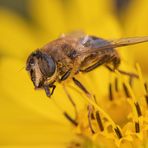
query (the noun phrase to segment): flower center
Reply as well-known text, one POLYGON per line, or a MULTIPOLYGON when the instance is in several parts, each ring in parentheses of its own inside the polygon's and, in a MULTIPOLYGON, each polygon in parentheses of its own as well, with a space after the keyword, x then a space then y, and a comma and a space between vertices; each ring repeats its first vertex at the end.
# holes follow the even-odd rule
MULTIPOLYGON (((148 120, 147 116, 148 112, 148 87, 146 82, 144 82, 139 65, 137 65, 137 70, 138 78, 126 77, 122 75, 117 71, 115 73, 114 83, 109 83, 108 88, 108 95, 104 96, 102 100, 98 101, 99 99, 94 95, 88 95, 88 90, 85 97, 83 97, 86 102, 86 104, 82 110, 78 112, 77 105, 73 102, 72 102, 76 112, 76 118, 74 119, 69 116, 65 111, 64 113, 65 117, 74 125, 76 135, 84 139, 79 143, 78 141, 77 145, 84 145, 89 143, 89 145, 111 147, 109 146, 118 147, 127 143, 133 145, 134 145, 137 140, 143 144, 145 139, 147 138, 148 126, 148 120)), ((66 91, 71 101, 73 100, 67 91, 66 91)))

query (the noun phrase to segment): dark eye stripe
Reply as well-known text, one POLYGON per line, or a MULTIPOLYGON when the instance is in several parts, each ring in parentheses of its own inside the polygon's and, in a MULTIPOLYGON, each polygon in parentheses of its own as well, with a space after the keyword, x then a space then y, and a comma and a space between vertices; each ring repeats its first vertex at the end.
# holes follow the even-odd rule
POLYGON ((35 86, 35 81, 36 79, 34 70, 31 69, 30 72, 31 79, 35 86))

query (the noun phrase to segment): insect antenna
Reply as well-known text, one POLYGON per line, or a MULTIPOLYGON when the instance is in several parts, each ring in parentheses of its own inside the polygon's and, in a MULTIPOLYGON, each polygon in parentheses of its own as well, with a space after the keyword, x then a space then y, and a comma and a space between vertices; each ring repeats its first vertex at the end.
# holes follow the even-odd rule
POLYGON ((25 69, 25 66, 24 66, 17 71, 19 72, 25 69))

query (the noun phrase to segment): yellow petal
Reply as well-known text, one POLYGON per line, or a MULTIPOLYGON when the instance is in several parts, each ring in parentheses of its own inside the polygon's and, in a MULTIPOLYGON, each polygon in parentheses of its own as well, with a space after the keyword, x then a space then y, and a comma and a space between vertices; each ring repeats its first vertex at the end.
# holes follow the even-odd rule
POLYGON ((105 1, 98 0, 100 1, 95 0, 86 2, 84 0, 80 1, 78 0, 74 0, 66 2, 59 1, 57 0, 53 1, 51 0, 47 1, 47 0, 43 1, 39 0, 36 1, 32 0, 31 3, 30 11, 33 16, 37 20, 39 24, 41 24, 43 28, 47 30, 49 33, 55 37, 61 33, 67 32, 68 31, 83 30, 90 34, 98 35, 101 37, 108 37, 108 38, 121 36, 120 35, 121 31, 118 23, 115 19, 111 14, 111 10, 107 7, 111 7, 109 2, 105 0, 105 1))
POLYGON ((38 145, 46 145, 50 146, 57 145, 65 146, 68 145, 72 139, 72 135, 73 136, 69 127, 66 126, 68 125, 61 125, 57 123, 51 122, 46 120, 42 120, 42 118, 37 118, 39 119, 35 119, 32 121, 25 119, 23 121, 24 123, 18 119, 18 123, 9 121, 9 123, 1 124, 1 134, 0 139, 1 137, 0 144, 1 145, 20 145, 24 146, 31 145, 33 146, 38 145), (31 125, 30 123, 31 121, 31 125))
POLYGON ((8 94, 6 95, 5 95, 1 93, 0 106, 0 114, 1 118, 0 127, 0 147, 39 147, 37 146, 44 147, 63 147, 63 148, 72 140, 73 136, 69 123, 67 124, 63 124, 56 122, 52 121, 48 118, 41 115, 29 109, 19 105, 19 104, 10 98, 9 98, 8 94))
POLYGON ((67 12, 69 12, 65 14, 66 18, 66 20, 68 23, 68 28, 70 25, 70 30, 73 30, 80 29, 85 31, 89 34, 98 35, 101 37, 116 37, 116 35, 119 35, 120 29, 117 22, 113 16, 111 14, 111 8, 112 6, 110 2, 105 0, 104 1, 98 0, 87 1, 87 2, 84 0, 78 1, 80 0, 74 0, 68 3, 65 11, 67 12))
MULTIPOLYGON (((48 117, 50 117, 50 119, 57 120, 63 122, 65 118, 63 119, 62 113, 56 106, 53 101, 46 97, 45 92, 43 91, 35 91, 33 87, 32 83, 24 68, 21 72, 20 69, 21 68, 25 65, 21 61, 13 59, 14 58, 10 59, 4 58, 1 63, 1 67, 0 72, 1 70, 1 83, 2 91, 9 96, 9 98, 15 99, 16 102, 21 103, 25 106, 26 105, 31 108, 36 110, 38 113, 42 113, 44 115, 48 117)), ((58 92, 58 97, 64 101, 64 97, 61 98, 60 93, 62 92, 58 92)), ((65 103, 67 106, 66 106, 68 109, 68 102, 67 104, 65 103)))
POLYGON ((45 1, 39 0, 33 0, 31 1, 30 2, 30 10, 31 14, 36 21, 37 19, 38 24, 40 24, 43 29, 50 37, 52 36, 56 37, 63 33, 66 29, 66 25, 64 21, 64 13, 63 15, 64 10, 60 2, 61 1, 53 0, 43 0, 45 1))
POLYGON ((89 1, 87 2, 84 0, 81 1, 77 0, 77 1, 79 8, 80 14, 76 14, 79 15, 80 15, 82 24, 83 24, 82 29, 84 29, 87 33, 100 36, 100 37, 109 38, 115 38, 120 36, 121 31, 118 23, 115 18, 111 15, 111 10, 110 12, 111 6, 112 6, 110 2, 106 1, 96 0, 89 1))

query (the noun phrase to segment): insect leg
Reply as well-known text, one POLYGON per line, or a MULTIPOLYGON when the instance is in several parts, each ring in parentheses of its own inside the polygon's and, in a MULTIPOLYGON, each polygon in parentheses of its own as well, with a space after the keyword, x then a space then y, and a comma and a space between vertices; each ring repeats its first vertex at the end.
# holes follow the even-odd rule
POLYGON ((47 96, 48 97, 52 96, 51 95, 50 91, 49 86, 46 85, 43 87, 47 96))
POLYGON ((66 80, 69 76, 71 72, 71 69, 70 69, 61 77, 60 81, 62 81, 66 80))
POLYGON ((119 57, 118 56, 114 56, 116 57, 113 59, 114 68, 116 68, 121 74, 126 75, 127 75, 132 78, 138 78, 139 76, 134 73, 124 71, 119 69, 119 66, 120 62, 121 62, 119 57))
POLYGON ((53 94, 56 87, 55 85, 50 86, 46 85, 43 86, 43 87, 47 96, 47 97, 51 97, 52 93, 53 94), (50 88, 52 88, 52 91, 50 93, 50 88))
POLYGON ((80 71, 83 72, 89 72, 93 70, 103 64, 101 63, 103 62, 98 61, 100 62, 98 62, 93 65, 91 65, 91 66, 86 68, 86 69, 80 71))
POLYGON ((89 72, 93 70, 106 62, 111 58, 107 56, 104 56, 103 58, 94 64, 90 66, 83 70, 79 70, 82 72, 89 72))
POLYGON ((134 78, 139 78, 137 77, 139 76, 134 73, 124 71, 119 69, 119 66, 121 62, 120 57, 119 58, 118 54, 115 53, 115 54, 112 60, 111 61, 112 65, 113 63, 113 67, 110 67, 110 66, 106 64, 105 67, 112 72, 115 72, 113 71, 118 70, 121 74, 126 75, 133 78, 136 77, 134 78))
POLYGON ((75 112, 76 120, 78 116, 78 111, 76 105, 71 96, 68 92, 64 84, 63 86, 64 90, 69 100, 74 108, 75 112))
POLYGON ((49 95, 52 95, 53 94, 56 87, 57 86, 53 85, 49 87, 52 88, 51 94, 49 95))
MULTIPOLYGON (((121 74, 129 76, 135 78, 133 77, 138 78, 140 77, 137 75, 138 74, 128 72, 121 70, 118 68, 117 67, 116 71, 117 69, 121 74)), ((106 65, 105 66, 109 71, 114 72, 115 71, 115 69, 110 67, 111 66, 106 65)))
POLYGON ((84 86, 85 85, 81 85, 83 84, 75 78, 73 76, 73 80, 76 85, 88 96, 90 97, 91 95, 88 91, 84 86))

